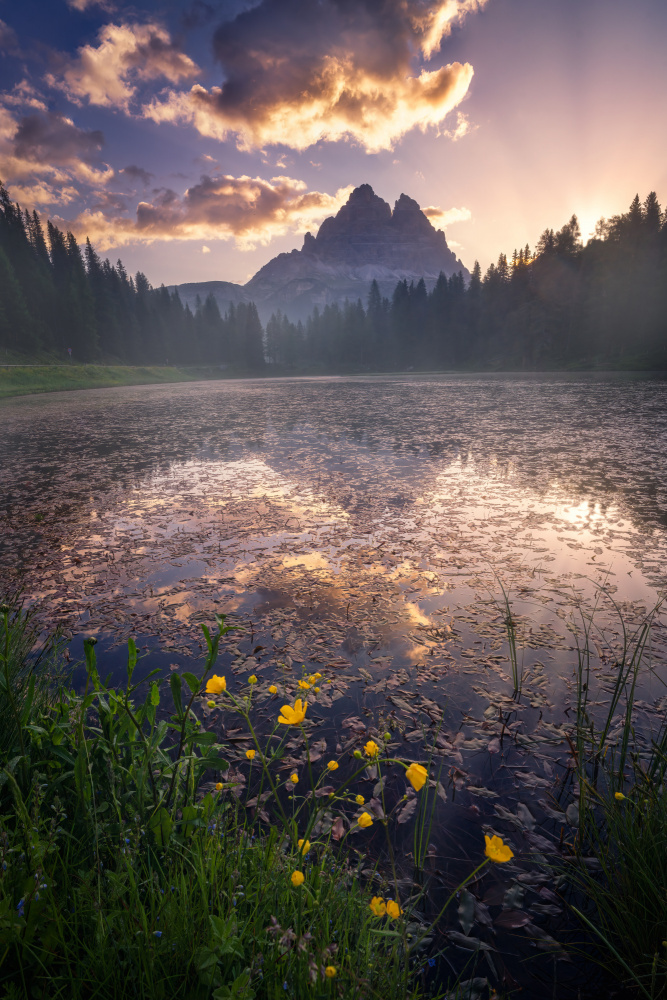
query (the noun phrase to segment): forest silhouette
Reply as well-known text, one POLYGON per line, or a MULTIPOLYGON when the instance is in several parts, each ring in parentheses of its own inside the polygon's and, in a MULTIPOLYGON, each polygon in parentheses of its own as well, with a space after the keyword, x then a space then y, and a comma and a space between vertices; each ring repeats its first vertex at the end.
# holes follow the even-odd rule
POLYGON ((271 316, 264 331, 254 303, 231 305, 223 316, 212 294, 191 309, 174 290, 152 287, 143 273, 129 276, 121 261, 102 260, 88 239, 82 249, 71 232, 64 233, 49 221, 45 233, 37 213, 21 210, 0 184, 0 348, 23 360, 46 356, 79 362, 118 362, 126 364, 212 364, 258 373, 480 369, 538 370, 565 367, 667 368, 667 211, 663 212, 654 191, 642 203, 636 195, 626 213, 598 222, 594 236, 584 246, 576 215, 559 230, 545 229, 533 251, 528 245, 508 257, 503 252, 483 276, 477 262, 467 283, 462 274, 441 275, 430 291, 424 282, 398 282, 391 299, 381 297, 376 281, 371 284, 367 300, 328 305, 296 324, 280 313, 271 316))

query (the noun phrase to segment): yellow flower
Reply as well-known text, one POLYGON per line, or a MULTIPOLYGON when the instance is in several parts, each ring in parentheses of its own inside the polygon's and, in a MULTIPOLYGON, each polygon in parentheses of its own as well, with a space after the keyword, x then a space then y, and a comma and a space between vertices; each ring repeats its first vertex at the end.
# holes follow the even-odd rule
POLYGON ((224 676, 213 675, 207 682, 206 687, 206 692, 212 694, 220 694, 226 691, 226 680, 224 676))
POLYGON ((295 888, 301 886, 305 880, 304 874, 300 870, 295 870, 291 876, 291 880, 292 884, 295 888))
POLYGON ((319 693, 320 692, 320 688, 319 686, 315 686, 313 689, 313 690, 315 693, 319 693))
POLYGON ((221 782, 217 782, 215 785, 215 790, 218 791, 222 790, 223 786, 223 783, 221 782))
POLYGON ((394 900, 388 900, 386 904, 386 911, 389 917, 393 919, 397 919, 403 912, 399 905, 394 900))
POLYGON ((299 680, 298 684, 299 688, 300 688, 304 690, 309 690, 311 686, 311 684, 304 680, 299 680))
POLYGON ((384 901, 382 897, 373 897, 369 905, 370 908, 375 916, 381 917, 385 915, 386 911, 386 907, 384 901))
POLYGON ((616 792, 615 795, 615 799, 619 801, 623 801, 626 797, 622 792, 616 792))
POLYGON ((325 968, 325 976, 330 979, 334 978, 336 976, 337 972, 336 968, 332 965, 330 965, 325 968))
POLYGON ((423 787, 426 782, 428 775, 427 769, 417 763, 413 763, 406 769, 406 778, 417 792, 423 787))
POLYGON ((359 794, 355 797, 355 801, 357 805, 363 805, 365 801, 364 797, 360 794, 359 794))
POLYGON ((276 694, 278 689, 275 685, 271 685, 268 689, 269 693, 273 695, 276 694))
POLYGON ((504 844, 501 838, 495 835, 491 838, 485 834, 485 853, 488 858, 495 862, 502 863, 509 861, 514 856, 510 847, 504 844))
POLYGON ((210 708, 214 708, 216 707, 216 703, 212 700, 208 700, 207 702, 207 706, 210 708))
POLYGON ((248 760, 252 761, 256 755, 256 751, 254 749, 250 749, 246 751, 246 756, 248 760))
POLYGON ((251 675, 250 675, 248 679, 248 684, 253 685, 257 683, 257 676, 253 674, 251 675))
POLYGON ((298 783, 299 779, 299 778, 298 774, 294 773, 290 776, 290 781, 294 784, 298 783))
POLYGON ((322 674, 319 672, 318 672, 314 674, 314 678, 317 680, 319 680, 322 678, 322 674))
POLYGON ((299 725, 305 718, 308 703, 303 701, 303 705, 301 699, 297 699, 293 707, 286 705, 282 706, 281 713, 278 718, 279 723, 290 725, 299 725))
POLYGON ((298 848, 302 854, 307 854, 310 849, 310 840, 298 839, 298 848))
POLYGON ((327 763, 327 769, 332 772, 338 769, 339 765, 336 761, 332 760, 327 763))
POLYGON ((364 811, 358 818, 357 822, 360 827, 364 829, 370 827, 373 822, 372 818, 368 812, 364 811))
POLYGON ((364 747, 364 752, 369 758, 373 758, 377 756, 379 752, 379 747, 373 740, 369 740, 364 747))
POLYGON ((316 675, 310 675, 308 679, 309 684, 313 685, 316 681, 318 679, 316 675))

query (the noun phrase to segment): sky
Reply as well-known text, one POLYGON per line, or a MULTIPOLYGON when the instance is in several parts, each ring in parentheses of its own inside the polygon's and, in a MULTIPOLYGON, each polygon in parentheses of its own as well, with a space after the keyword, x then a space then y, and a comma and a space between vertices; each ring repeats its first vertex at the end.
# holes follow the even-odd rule
POLYGON ((502 253, 536 242, 545 227, 559 228, 576 212, 586 239, 599 219, 625 211, 634 195, 656 191, 663 205, 667 199, 667 2, 659 0, 317 0, 0 0, 0 174, 13 200, 92 243, 114 262, 119 256, 131 273, 141 269, 153 284, 217 280, 244 282, 277 253, 302 247, 304 233, 338 210, 354 187, 367 182, 391 205, 403 192, 416 199, 468 268, 478 259, 484 271, 502 253))

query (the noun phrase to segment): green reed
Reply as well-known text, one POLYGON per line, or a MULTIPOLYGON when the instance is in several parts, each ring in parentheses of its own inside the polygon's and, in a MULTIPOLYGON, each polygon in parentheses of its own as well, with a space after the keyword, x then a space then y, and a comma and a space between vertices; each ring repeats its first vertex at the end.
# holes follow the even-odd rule
POLYGON ((657 734, 644 735, 635 727, 635 697, 640 673, 651 668, 651 630, 661 605, 657 605, 639 625, 630 630, 610 594, 605 594, 617 613, 622 639, 620 651, 614 656, 613 675, 604 692, 591 690, 594 679, 591 644, 595 626, 594 614, 581 615, 581 626, 574 630, 578 653, 576 673, 576 723, 571 738, 573 770, 570 777, 576 793, 578 832, 563 871, 574 894, 571 907, 598 944, 595 959, 639 995, 655 1000, 667 996, 667 800, 664 793, 664 779, 667 762, 667 718, 657 734), (598 723, 594 706, 605 692, 609 701, 598 723))

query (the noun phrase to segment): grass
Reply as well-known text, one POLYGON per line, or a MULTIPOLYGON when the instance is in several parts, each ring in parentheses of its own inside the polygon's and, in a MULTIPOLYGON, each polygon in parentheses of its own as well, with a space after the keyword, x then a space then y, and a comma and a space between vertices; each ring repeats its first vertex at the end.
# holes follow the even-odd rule
POLYGON ((204 629, 208 652, 202 679, 187 672, 170 674, 167 706, 154 671, 141 685, 133 682, 138 652, 129 640, 126 686, 112 689, 100 677, 92 639, 85 642, 87 682, 83 693, 47 684, 48 672, 29 663, 30 623, 19 607, 1 606, 3 646, 0 656, 7 680, 0 701, 7 737, 0 774, 0 997, 148 1000, 274 1000, 279 997, 398 998, 481 996, 476 986, 453 983, 429 992, 423 973, 434 929, 461 890, 492 860, 489 856, 451 893, 432 922, 422 917, 424 889, 399 871, 388 830, 418 814, 415 844, 422 843, 430 826, 428 776, 391 757, 385 744, 372 742, 350 755, 355 773, 336 782, 337 759, 314 766, 304 712, 296 702, 287 721, 260 738, 253 725, 254 678, 240 697, 228 694, 224 680, 212 674, 221 637, 229 630, 221 618, 215 635, 204 629), (230 766, 214 733, 203 729, 197 708, 231 710, 252 736, 243 771, 230 766), (386 829, 389 864, 383 874, 366 854, 367 830, 374 825, 386 829), (378 777, 379 792, 366 804, 353 789, 356 777, 371 768, 378 777), (382 776, 394 766, 405 778, 405 794, 386 802, 382 776), (279 777, 279 765, 296 746, 303 755, 299 775, 279 777))
POLYGON ((120 386, 211 380, 232 377, 230 373, 215 366, 143 366, 55 364, 0 366, 0 398, 37 393, 120 386))
POLYGON ((623 643, 615 659, 611 684, 607 686, 608 707, 598 720, 592 706, 602 692, 592 692, 591 647, 594 630, 593 618, 584 618, 578 631, 577 718, 571 744, 572 768, 561 805, 569 799, 578 811, 578 834, 561 870, 570 889, 572 909, 597 943, 597 951, 587 953, 638 996, 656 1000, 667 997, 667 797, 664 790, 667 767, 667 722, 659 731, 645 735, 634 729, 635 692, 640 669, 649 663, 651 626, 658 607, 633 631, 628 630, 617 608, 623 643))

